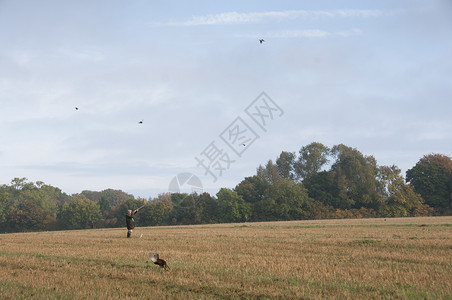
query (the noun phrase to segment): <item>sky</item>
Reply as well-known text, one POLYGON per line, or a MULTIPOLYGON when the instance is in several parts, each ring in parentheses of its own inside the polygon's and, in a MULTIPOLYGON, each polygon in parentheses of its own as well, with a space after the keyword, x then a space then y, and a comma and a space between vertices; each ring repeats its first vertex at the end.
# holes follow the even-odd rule
POLYGON ((138 197, 151 198, 168 191, 201 189, 214 195, 222 187, 233 188, 246 177, 255 175, 257 167, 277 158, 282 151, 296 152, 314 141, 330 147, 341 143, 375 157, 379 165, 397 165, 404 174, 426 154, 437 153, 452 156, 452 0, 317 1, 87 1, 50 1, 0 0, 0 184, 9 184, 14 177, 43 182, 59 188, 68 195, 87 190, 119 189, 138 197))

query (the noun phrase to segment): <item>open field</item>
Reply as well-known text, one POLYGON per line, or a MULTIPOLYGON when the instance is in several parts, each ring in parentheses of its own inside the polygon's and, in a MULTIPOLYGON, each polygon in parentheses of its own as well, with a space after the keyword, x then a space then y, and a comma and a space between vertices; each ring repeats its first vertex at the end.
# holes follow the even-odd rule
POLYGON ((126 229, 110 229, 10 234, 0 235, 0 298, 5 299, 133 299, 264 299, 369 298, 452 299, 452 217, 426 217, 420 218, 330 220, 227 224, 143 228, 137 227, 131 239, 126 239, 126 229), (171 269, 166 272, 148 261, 148 252, 156 252, 167 261, 171 269))

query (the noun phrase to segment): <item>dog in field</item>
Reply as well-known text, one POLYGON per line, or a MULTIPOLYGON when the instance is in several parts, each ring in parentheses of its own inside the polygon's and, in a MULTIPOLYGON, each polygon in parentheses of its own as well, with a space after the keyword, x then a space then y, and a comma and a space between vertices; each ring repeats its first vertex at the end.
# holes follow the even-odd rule
POLYGON ((165 260, 159 258, 159 255, 156 253, 150 253, 149 256, 150 260, 155 264, 160 266, 162 268, 166 270, 170 269, 169 268, 165 260))

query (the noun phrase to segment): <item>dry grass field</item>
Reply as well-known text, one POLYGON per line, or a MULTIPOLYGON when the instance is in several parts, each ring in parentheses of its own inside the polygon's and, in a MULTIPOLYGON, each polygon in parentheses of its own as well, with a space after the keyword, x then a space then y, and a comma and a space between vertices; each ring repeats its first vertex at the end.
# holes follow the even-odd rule
POLYGON ((126 239, 126 229, 98 229, 71 231, 9 234, 0 234, 0 299, 321 299, 381 299, 395 298, 418 299, 452 299, 452 217, 426 217, 420 218, 334 220, 301 221, 136 228, 132 239, 126 239), (156 252, 169 263, 170 270, 165 271, 149 262, 149 252, 156 252))

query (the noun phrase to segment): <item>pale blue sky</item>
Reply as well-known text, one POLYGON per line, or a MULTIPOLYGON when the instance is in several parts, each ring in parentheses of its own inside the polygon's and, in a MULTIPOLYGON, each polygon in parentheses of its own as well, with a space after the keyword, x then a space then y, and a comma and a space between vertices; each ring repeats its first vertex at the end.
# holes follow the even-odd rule
POLYGON ((425 154, 434 153, 452 155, 452 124, 450 116, 452 105, 452 1, 227 1, 12 1, 0 0, 0 184, 8 184, 13 177, 24 177, 56 186, 70 194, 85 190, 120 189, 146 198, 167 191, 171 179, 179 173, 190 172, 199 177, 207 191, 214 193, 221 187, 233 187, 245 177, 254 175, 257 166, 277 157, 281 151, 297 152, 303 146, 315 141, 331 146, 343 143, 375 157, 380 165, 396 165, 406 172, 425 154), (219 137, 238 116, 260 137, 239 156, 219 137), (244 111, 263 91, 282 109, 283 115, 274 117, 263 132, 244 111), (233 161, 214 182, 196 162, 212 142, 233 161))

